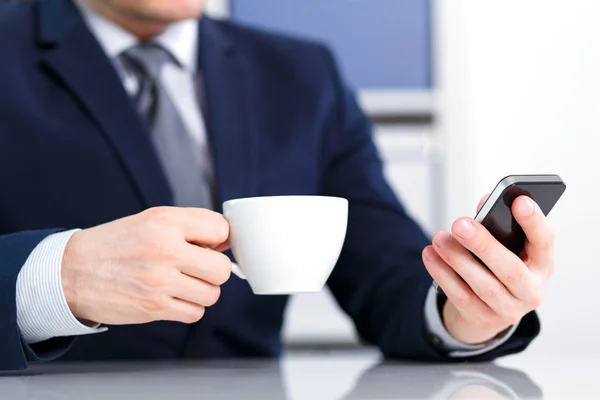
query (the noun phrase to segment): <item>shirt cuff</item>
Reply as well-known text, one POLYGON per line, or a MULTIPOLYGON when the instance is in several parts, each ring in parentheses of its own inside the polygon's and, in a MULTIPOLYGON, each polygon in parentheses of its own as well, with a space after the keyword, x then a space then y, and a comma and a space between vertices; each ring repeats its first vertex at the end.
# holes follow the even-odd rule
POLYGON ((82 335, 106 331, 108 328, 88 327, 79 322, 69 309, 63 290, 61 276, 62 257, 66 246, 71 236, 79 230, 72 230, 51 235, 38 244, 26 261, 18 276, 16 289, 17 319, 18 326, 24 339, 27 344, 39 343, 54 337, 82 335))
POLYGON ((478 356, 498 347, 505 343, 513 334, 517 328, 518 324, 513 325, 512 327, 500 336, 485 344, 475 345, 466 344, 459 341, 452 337, 445 327, 442 320, 441 312, 438 308, 438 293, 434 287, 431 287, 426 298, 424 314, 426 327, 429 335, 433 338, 434 343, 448 353, 449 356, 457 358, 478 356))

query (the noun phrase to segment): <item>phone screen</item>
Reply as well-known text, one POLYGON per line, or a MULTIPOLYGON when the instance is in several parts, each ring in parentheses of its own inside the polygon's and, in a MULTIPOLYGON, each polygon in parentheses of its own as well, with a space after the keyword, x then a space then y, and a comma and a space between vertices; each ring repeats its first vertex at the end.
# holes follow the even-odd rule
POLYGON ((498 241, 515 254, 520 254, 524 247, 526 237, 522 229, 512 215, 511 208, 513 201, 520 196, 525 195, 530 197, 538 204, 544 215, 548 215, 567 187, 562 182, 544 182, 542 183, 517 183, 505 189, 501 197, 493 206, 481 223, 498 241))

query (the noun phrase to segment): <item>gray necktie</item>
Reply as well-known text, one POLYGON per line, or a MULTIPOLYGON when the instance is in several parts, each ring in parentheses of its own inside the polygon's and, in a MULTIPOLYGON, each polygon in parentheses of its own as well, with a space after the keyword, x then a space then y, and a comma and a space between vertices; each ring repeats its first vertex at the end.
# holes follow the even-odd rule
POLYGON ((174 202, 176 206, 185 207, 195 207, 212 208, 209 184, 201 165, 194 153, 194 143, 169 95, 160 82, 160 73, 163 66, 169 62, 176 62, 170 53, 158 45, 151 44, 132 47, 123 53, 120 58, 130 72, 137 76, 139 84, 135 99, 140 112, 151 128, 152 140, 174 195, 174 202))

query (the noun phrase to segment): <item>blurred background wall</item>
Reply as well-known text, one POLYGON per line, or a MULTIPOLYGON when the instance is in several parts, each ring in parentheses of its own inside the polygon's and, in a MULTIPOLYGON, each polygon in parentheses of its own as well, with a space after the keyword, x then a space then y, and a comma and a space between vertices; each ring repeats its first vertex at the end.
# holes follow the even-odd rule
POLYGON ((569 186, 565 195, 549 217, 556 231, 556 272, 551 282, 545 303, 540 310, 543 325, 541 338, 532 344, 531 355, 551 351, 582 351, 599 349, 600 325, 597 312, 600 303, 596 290, 600 276, 600 263, 598 259, 599 194, 600 96, 600 2, 592 0, 437 0, 436 5, 436 107, 437 125, 445 142, 446 224, 455 216, 471 213, 477 198, 490 189, 494 181, 507 173, 559 173, 569 186))
MULTIPOLYGON (((569 189, 549 217, 556 231, 557 268, 542 309, 543 335, 531 346, 530 355, 551 351, 579 351, 599 348, 600 325, 594 314, 599 303, 595 290, 600 274, 595 250, 596 230, 600 217, 597 211, 600 170, 595 164, 600 140, 600 39, 600 2, 593 0, 324 0, 208 0, 208 14, 282 32, 315 38, 330 44, 350 85, 356 89, 361 104, 375 124, 375 135, 386 163, 386 173, 403 202, 428 232, 448 228, 454 219, 464 215, 473 216, 478 199, 506 175, 528 173, 560 173, 569 189)), ((321 344, 356 345, 353 327, 326 293, 294 297, 288 312, 285 334, 289 346, 321 344)))

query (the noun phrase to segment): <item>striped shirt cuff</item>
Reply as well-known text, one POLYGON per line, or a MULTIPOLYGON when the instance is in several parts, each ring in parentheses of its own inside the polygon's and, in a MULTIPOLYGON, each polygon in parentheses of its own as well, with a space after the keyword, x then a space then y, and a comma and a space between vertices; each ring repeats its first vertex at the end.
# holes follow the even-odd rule
POLYGON ((471 357, 483 354, 502 345, 511 337, 518 327, 518 323, 514 325, 505 333, 488 344, 474 345, 466 344, 458 341, 448 332, 443 323, 437 304, 437 298, 438 294, 434 287, 431 287, 427 296, 425 306, 425 323, 428 330, 428 334, 432 336, 439 347, 448 352, 449 356, 454 358, 471 357))
POLYGON ((69 309, 62 287, 61 272, 62 257, 66 246, 71 236, 79 230, 72 230, 51 235, 38 244, 26 261, 18 276, 16 289, 17 321, 20 330, 26 343, 31 344, 42 342, 54 337, 82 335, 106 331, 108 328, 89 327, 84 325, 77 320, 69 309))

